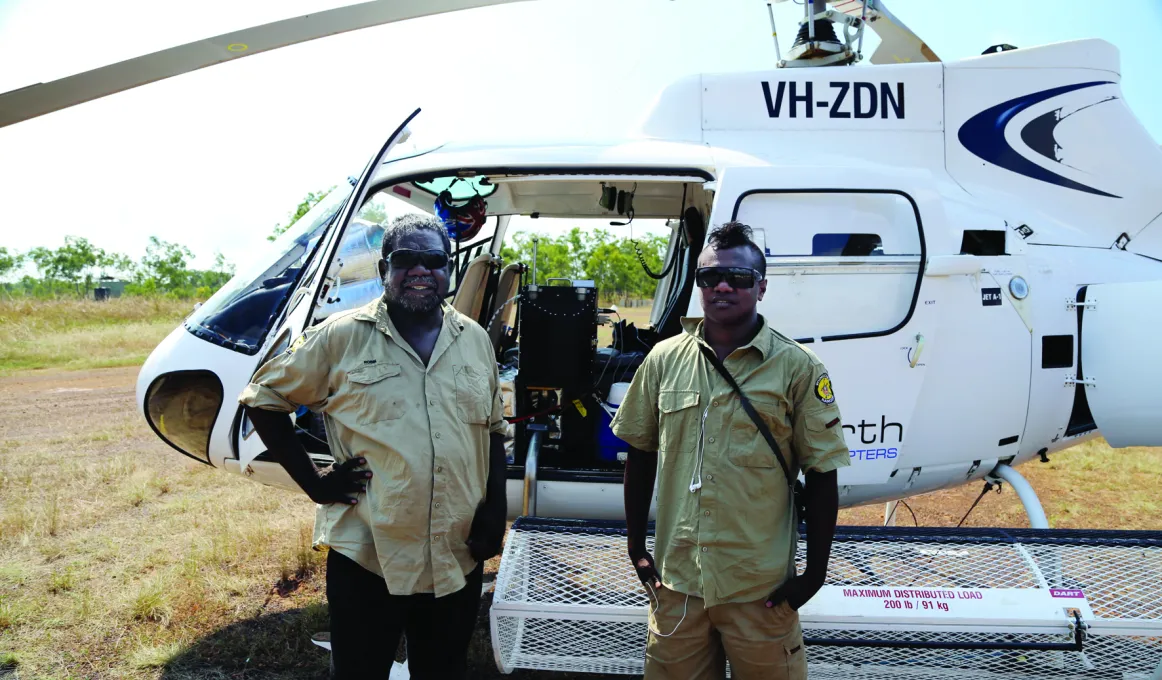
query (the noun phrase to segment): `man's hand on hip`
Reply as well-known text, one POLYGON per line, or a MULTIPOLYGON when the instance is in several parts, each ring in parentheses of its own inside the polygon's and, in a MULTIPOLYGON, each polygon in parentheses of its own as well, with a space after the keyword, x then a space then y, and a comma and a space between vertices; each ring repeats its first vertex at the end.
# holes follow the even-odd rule
POLYGON ((358 502, 355 495, 366 491, 366 482, 373 476, 371 471, 358 469, 358 466, 366 464, 366 459, 357 456, 339 464, 330 466, 319 471, 318 481, 313 483, 306 491, 313 502, 320 504, 340 503, 353 506, 358 502))
POLYGON ((477 507, 466 543, 473 559, 481 562, 491 558, 501 553, 506 525, 506 507, 501 504, 484 501, 477 507))

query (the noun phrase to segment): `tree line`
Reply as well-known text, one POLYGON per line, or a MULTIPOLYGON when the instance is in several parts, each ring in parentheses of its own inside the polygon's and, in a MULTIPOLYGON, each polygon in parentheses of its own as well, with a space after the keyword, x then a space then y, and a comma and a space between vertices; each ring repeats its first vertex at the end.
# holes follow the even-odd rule
MULTIPOLYGON (((54 297, 64 296, 91 297, 95 288, 105 281, 116 280, 125 282, 123 293, 127 295, 162 296, 180 299, 207 299, 233 277, 236 268, 220 252, 216 253, 214 264, 208 269, 201 270, 190 267, 193 252, 184 245, 150 236, 145 255, 136 262, 126 255, 106 251, 94 245, 85 237, 65 236, 64 245, 58 248, 37 247, 21 254, 0 245, 0 290, 11 296, 54 297), (16 281, 5 283, 5 279, 22 268, 26 262, 35 266, 37 277, 26 274, 16 281)), ((312 207, 332 190, 333 186, 325 190, 309 192, 288 216, 286 224, 276 224, 266 239, 272 241, 292 226, 312 207)))
MULTIPOLYGON (((209 270, 190 267, 194 255, 188 247, 150 235, 145 255, 136 262, 124 254, 106 251, 80 236, 67 236, 59 248, 37 247, 21 254, 0 245, 0 283, 31 263, 37 275, 25 274, 18 280, 0 284, 8 295, 42 297, 70 296, 92 297, 94 289, 109 280, 125 281, 124 295, 159 295, 183 299, 207 299, 233 276, 236 268, 219 252, 209 270)), ((543 234, 515 233, 500 253, 505 261, 532 264, 535 239, 537 282, 544 283, 550 278, 593 279, 604 300, 648 299, 653 297, 657 281, 646 274, 642 261, 655 273, 661 272, 668 239, 665 235, 649 234, 640 239, 616 238, 604 228, 586 232, 577 226, 557 238, 543 234)), ((308 193, 290 214, 286 225, 276 224, 267 240, 275 240, 327 194, 329 190, 308 193)), ((388 215, 380 205, 370 205, 360 212, 361 219, 385 222, 388 215)))
POLYGON ((63 245, 57 248, 35 247, 24 253, 18 253, 0 245, 0 279, 4 279, 28 263, 33 265, 37 275, 25 274, 19 280, 2 284, 9 296, 54 297, 64 296, 91 297, 95 288, 110 280, 125 281, 124 295, 163 295, 176 298, 207 298, 233 276, 235 267, 219 252, 211 269, 201 270, 190 267, 193 254, 189 247, 150 236, 144 257, 136 261, 121 253, 110 252, 94 245, 86 237, 65 236, 63 245))

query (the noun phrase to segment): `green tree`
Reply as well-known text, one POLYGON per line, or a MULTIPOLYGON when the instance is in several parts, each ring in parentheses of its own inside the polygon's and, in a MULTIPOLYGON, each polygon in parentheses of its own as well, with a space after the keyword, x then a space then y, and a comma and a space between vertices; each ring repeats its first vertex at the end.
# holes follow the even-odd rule
POLYGON ((77 294, 83 295, 92 288, 95 276, 112 271, 127 271, 132 265, 126 256, 114 253, 108 253, 82 237, 66 236, 64 246, 54 250, 44 247, 36 247, 29 251, 28 256, 35 264, 45 280, 66 282, 71 285, 77 294))
POLYGON ((534 249, 536 253, 536 266, 537 282, 543 284, 550 278, 560 278, 577 279, 583 275, 584 247, 579 229, 574 228, 570 234, 556 238, 540 234, 519 233, 515 234, 509 244, 502 247, 502 257, 509 262, 525 262, 532 270, 534 249))
POLYGON ((359 218, 375 224, 385 224, 388 217, 386 207, 374 199, 361 206, 358 216, 359 218))
POLYGON ((0 278, 2 278, 19 267, 23 262, 24 256, 14 252, 10 253, 6 247, 0 246, 0 278))
POLYGON ((501 257, 509 262, 518 261, 533 265, 533 239, 537 237, 537 281, 543 285, 549 278, 590 279, 594 281, 603 300, 624 299, 628 297, 648 298, 654 295, 657 281, 646 274, 635 252, 635 242, 641 249, 643 258, 655 274, 661 273, 668 235, 651 235, 637 241, 627 238, 616 238, 603 228, 588 232, 575 227, 566 234, 555 238, 540 234, 518 233, 502 248, 501 257))
POLYGON ((100 273, 101 277, 126 276, 131 276, 136 266, 130 257, 118 253, 106 254, 104 259, 99 265, 100 273))
POLYGON ((188 287, 192 282, 194 273, 189 270, 187 262, 194 256, 187 246, 162 240, 155 236, 150 236, 145 255, 139 263, 134 282, 147 288, 152 291, 177 292, 188 287))
POLYGON ((235 272, 235 266, 227 260, 221 252, 216 252, 214 266, 210 270, 194 272, 194 296, 203 299, 207 298, 228 282, 233 276, 235 272))
POLYGON ((288 230, 292 226, 316 204, 324 198, 335 189, 335 185, 325 190, 316 192, 308 192, 307 196, 297 205, 295 210, 290 214, 289 221, 285 226, 276 224, 271 233, 267 238, 268 241, 275 241, 280 235, 288 230))
POLYGON ((585 270, 588 278, 594 280, 600 294, 606 299, 621 298, 631 291, 635 268, 640 269, 631 251, 627 254, 622 242, 602 239, 605 235, 599 231, 585 261, 585 270))

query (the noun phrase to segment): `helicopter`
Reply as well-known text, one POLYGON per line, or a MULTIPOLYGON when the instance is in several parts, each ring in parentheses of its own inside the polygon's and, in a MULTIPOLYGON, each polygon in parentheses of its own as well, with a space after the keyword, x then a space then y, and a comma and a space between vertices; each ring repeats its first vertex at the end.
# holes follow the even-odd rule
MULTIPOLYGON (((514 524, 502 558, 491 622, 498 667, 640 673, 632 652, 603 641, 579 651, 564 641, 599 629, 639 636, 644 598, 628 594, 620 533, 624 447, 606 432, 618 392, 656 342, 681 332, 681 317, 702 315, 693 288, 695 262, 711 226, 735 219, 752 226, 767 260, 768 290, 758 309, 773 327, 814 351, 827 366, 841 405, 851 465, 838 471, 841 508, 884 502, 886 523, 899 499, 976 482, 1009 483, 1026 509, 1032 534, 896 531, 838 533, 836 555, 853 573, 832 580, 803 611, 804 627, 824 631, 812 669, 867 662, 866 648, 887 646, 881 631, 952 635, 954 642, 893 638, 903 650, 960 649, 932 666, 959 669, 987 632, 1069 638, 999 642, 988 650, 1021 650, 1060 670, 1073 653, 1104 673, 1111 661, 1084 643, 1115 650, 1146 678, 1162 674, 1162 656, 1132 640, 1162 640, 1162 605, 1133 616, 1110 613, 1113 585, 1062 566, 1081 544, 1107 557, 1118 546, 1162 556, 1162 537, 1055 533, 1018 467, 1101 436, 1114 448, 1162 445, 1162 362, 1153 340, 1162 320, 1162 153, 1121 96, 1118 50, 1103 40, 1084 40, 1031 47, 993 46, 977 57, 944 62, 879 1, 806 1, 795 44, 772 70, 685 76, 661 90, 635 135, 608 142, 485 143, 420 141, 409 129, 419 109, 400 122, 360 173, 341 184, 163 340, 141 368, 136 389, 140 412, 157 436, 186 457, 261 483, 301 492, 256 436, 236 398, 263 361, 283 351, 302 330, 383 294, 375 267, 384 226, 368 218, 367 206, 389 202, 417 211, 450 214, 457 225, 449 302, 489 331, 508 382, 508 505, 514 524), (665 223, 670 235, 647 328, 613 320, 592 280, 540 281, 534 263, 504 262, 501 251, 514 216, 603 224, 612 219, 665 223), (536 569, 592 573, 623 584, 619 589, 549 594, 538 589, 536 569), (989 576, 949 576, 953 563, 1028 575, 1026 586, 990 585, 989 576), (911 574, 912 582, 892 580, 922 558, 947 564, 911 574), (882 43, 861 67, 864 30, 876 30, 882 43), (575 556, 538 567, 552 545, 575 556), (597 347, 597 326, 612 325, 611 346, 597 347)), ((0 96, 0 127, 190 70, 338 32, 513 0, 373 1, 230 33, 0 96)), ((321 417, 300 408, 296 428, 317 465, 331 464, 321 417)), ((1103 563, 1105 572, 1134 573, 1129 555, 1103 563)))

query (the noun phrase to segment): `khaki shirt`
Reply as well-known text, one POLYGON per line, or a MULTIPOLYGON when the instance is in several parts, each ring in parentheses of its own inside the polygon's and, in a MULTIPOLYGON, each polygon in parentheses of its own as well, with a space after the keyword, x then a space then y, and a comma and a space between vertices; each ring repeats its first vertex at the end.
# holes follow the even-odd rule
MULTIPOLYGON (((658 343, 636 373, 612 423, 613 433, 637 449, 658 452, 655 559, 663 585, 672 590, 705 598, 705 606, 754 600, 766 596, 793 573, 798 534, 790 507, 788 481, 777 459, 730 387, 697 347, 702 343, 702 319, 682 319, 684 333, 658 343), (690 487, 699 477, 698 454, 702 438, 701 488, 693 492, 690 487)), ((794 476, 801 469, 827 472, 850 464, 837 406, 824 365, 810 350, 769 328, 760 315, 762 327, 750 343, 733 351, 723 363, 771 430, 794 476)))
POLYGON ((464 588, 466 574, 477 566, 465 545, 475 511, 484 498, 489 467, 489 432, 503 433, 505 426, 497 369, 490 340, 482 327, 445 304, 443 324, 427 367, 394 327, 382 300, 336 315, 309 329, 284 352, 262 365, 238 399, 244 405, 289 413, 301 405, 324 414, 328 442, 336 464, 361 455, 374 475, 356 505, 333 504, 317 506, 314 544, 328 546, 384 578, 390 594, 434 593, 438 598, 464 588))

